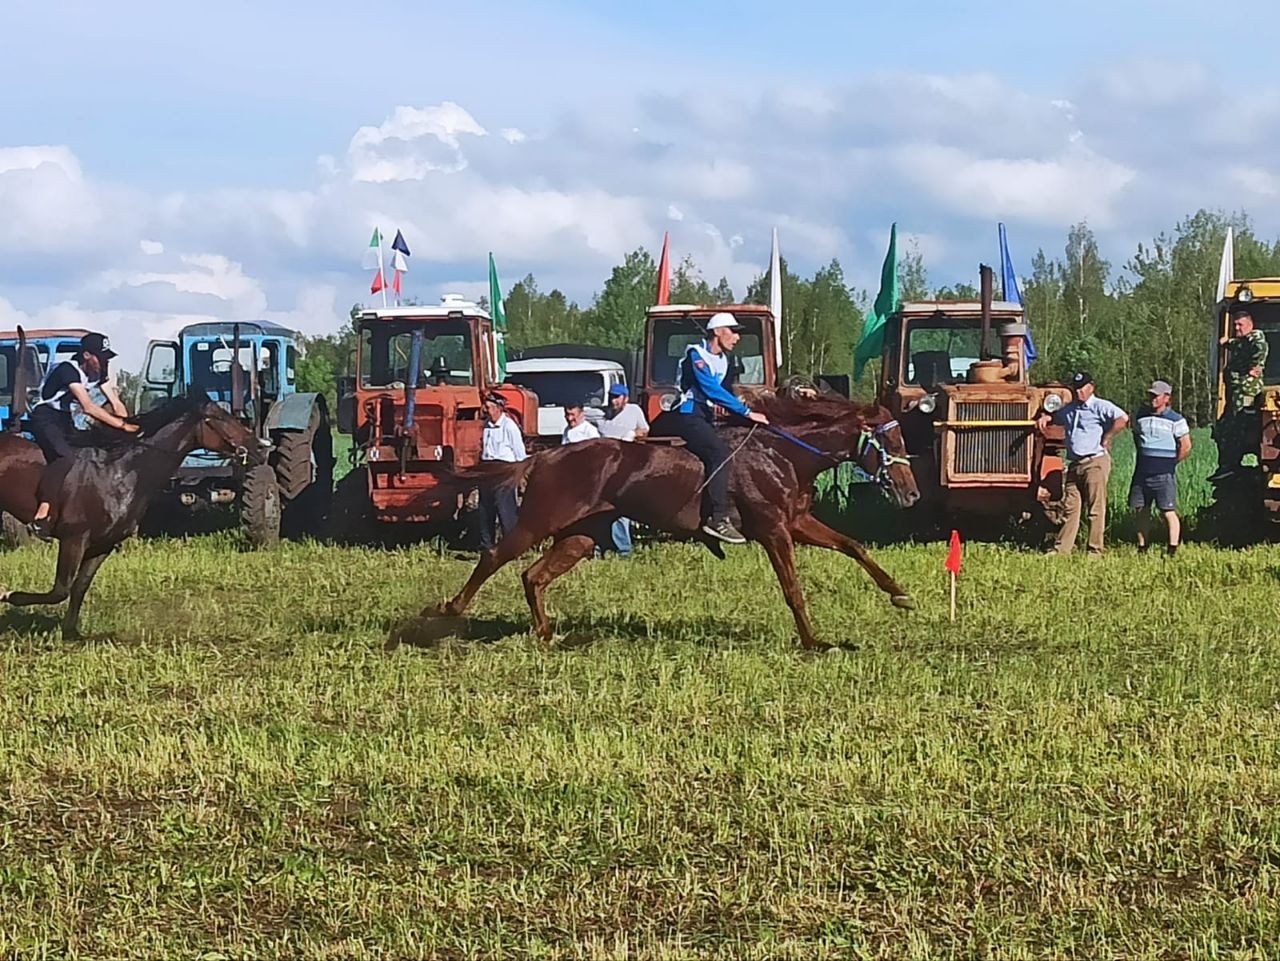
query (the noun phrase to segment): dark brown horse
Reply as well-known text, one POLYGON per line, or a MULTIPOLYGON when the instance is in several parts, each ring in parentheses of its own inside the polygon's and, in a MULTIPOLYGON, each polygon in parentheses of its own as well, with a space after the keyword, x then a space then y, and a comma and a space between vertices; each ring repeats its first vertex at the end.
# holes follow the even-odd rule
MULTIPOLYGON (((251 459, 263 456, 254 433, 205 396, 180 397, 131 420, 141 428, 137 434, 110 431, 99 446, 78 451, 63 480, 53 507, 53 532, 59 543, 55 583, 50 592, 0 592, 0 599, 17 606, 56 604, 71 598, 61 627, 64 639, 78 636, 79 613, 85 595, 102 562, 117 546, 135 532, 151 498, 165 487, 186 455, 199 447, 251 459)), ((0 508, 25 522, 31 520, 36 510, 35 488, 46 463, 38 446, 16 434, 0 434, 0 508)))
MULTIPOLYGON (((704 469, 696 457, 682 448, 653 442, 628 443, 602 439, 565 446, 517 463, 489 463, 454 476, 451 486, 513 487, 526 482, 518 523, 492 551, 485 552, 462 590, 451 601, 422 613, 461 616, 482 584, 504 565, 550 537, 553 544, 522 576, 536 634, 548 641, 553 633, 543 603, 544 588, 589 555, 612 519, 623 515, 657 529, 701 541, 720 555, 720 545, 699 532, 704 469)), ((811 513, 816 476, 836 463, 854 461, 875 478, 900 507, 910 507, 919 496, 898 425, 884 408, 859 406, 838 398, 801 399, 759 398, 752 403, 770 418, 770 426, 732 427, 724 432, 732 457, 731 497, 741 532, 765 548, 795 619, 802 646, 810 650, 830 647, 814 637, 795 567, 794 550, 796 543, 836 550, 856 558, 897 607, 913 607, 909 595, 870 559, 862 545, 820 523, 811 513)))

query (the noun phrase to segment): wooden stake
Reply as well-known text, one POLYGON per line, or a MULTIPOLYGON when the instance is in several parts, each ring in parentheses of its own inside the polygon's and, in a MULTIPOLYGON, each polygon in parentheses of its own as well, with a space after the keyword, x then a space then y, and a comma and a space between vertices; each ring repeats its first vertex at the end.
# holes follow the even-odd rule
POLYGON ((950 576, 950 620, 953 624, 956 619, 956 603, 957 577, 955 573, 951 571, 950 576))

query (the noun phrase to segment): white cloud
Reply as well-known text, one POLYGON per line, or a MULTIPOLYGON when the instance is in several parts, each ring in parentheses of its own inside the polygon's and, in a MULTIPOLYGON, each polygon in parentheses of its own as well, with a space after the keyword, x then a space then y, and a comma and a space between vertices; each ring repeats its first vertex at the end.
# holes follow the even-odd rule
POLYGON ((151 256, 163 254, 164 250, 164 246, 161 242, 142 238, 139 242, 139 246, 142 253, 151 256))
POLYGON ((523 142, 528 139, 527 134, 518 128, 510 127, 512 128, 504 128, 499 132, 502 138, 511 144, 517 144, 523 142))
POLYGON ((460 144, 459 136, 487 136, 487 131, 464 109, 451 101, 424 108, 397 106, 391 117, 377 127, 367 126, 358 129, 349 143, 348 158, 352 179, 361 182, 380 183, 403 180, 421 180, 431 172, 459 172, 467 166, 460 144))

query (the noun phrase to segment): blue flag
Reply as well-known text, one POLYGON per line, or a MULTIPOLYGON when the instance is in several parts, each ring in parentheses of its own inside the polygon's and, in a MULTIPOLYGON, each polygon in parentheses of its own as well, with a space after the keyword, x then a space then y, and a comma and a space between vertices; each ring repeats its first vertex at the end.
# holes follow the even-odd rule
MULTIPOLYGON (((998 226, 1001 263, 1002 285, 1002 296, 1005 301, 1022 305, 1023 301, 1018 286, 1016 272, 1013 267, 1008 249, 1006 230, 1004 224, 1000 222, 998 226)), ((1028 368, 1037 358, 1037 352, 1033 342, 1028 322, 1028 328, 1025 337, 1025 351, 1028 368)))
POLYGON ((407 257, 412 255, 406 243, 400 230, 398 230, 392 245, 392 249, 400 252, 407 257))

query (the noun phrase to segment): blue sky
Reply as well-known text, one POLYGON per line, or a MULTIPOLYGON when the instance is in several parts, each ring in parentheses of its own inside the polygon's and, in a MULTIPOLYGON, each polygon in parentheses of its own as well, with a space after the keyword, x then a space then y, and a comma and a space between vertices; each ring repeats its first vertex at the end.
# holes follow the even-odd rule
POLYGON ((608 4, 580 2, 356 5, 319 0, 303 6, 226 0, 220 3, 19 1, 0 9, 0 81, 8 91, 0 127, 0 327, 17 321, 95 325, 136 346, 193 319, 264 314, 314 332, 331 328, 368 289, 358 258, 371 226, 404 227, 415 253, 407 287, 425 298, 452 287, 478 293, 489 248, 509 281, 529 272, 585 301, 624 252, 672 231, 674 246, 742 289, 766 261, 768 230, 778 225, 785 255, 804 272, 838 255, 853 283, 872 283, 890 220, 918 242, 936 284, 970 279, 979 260, 993 258, 996 220, 1007 221, 1016 260, 1025 270, 1037 246, 1058 252, 1072 223, 1087 218, 1113 263, 1199 205, 1248 210, 1264 235, 1279 234, 1280 94, 1265 72, 1221 71, 1244 26, 1272 13, 1260 3, 997 4, 984 2, 608 4))

